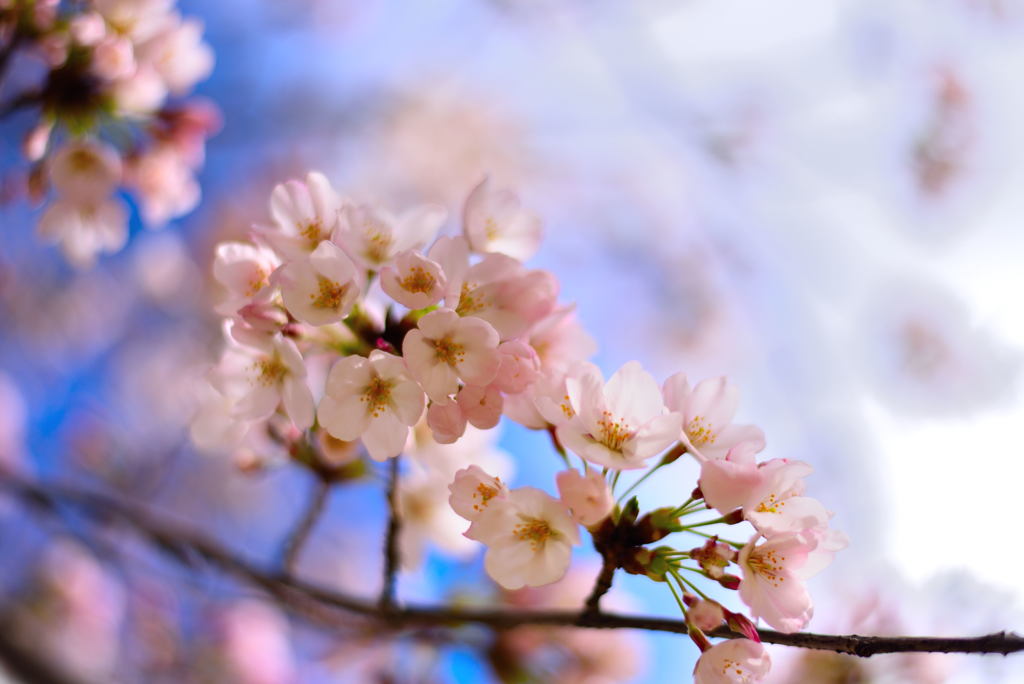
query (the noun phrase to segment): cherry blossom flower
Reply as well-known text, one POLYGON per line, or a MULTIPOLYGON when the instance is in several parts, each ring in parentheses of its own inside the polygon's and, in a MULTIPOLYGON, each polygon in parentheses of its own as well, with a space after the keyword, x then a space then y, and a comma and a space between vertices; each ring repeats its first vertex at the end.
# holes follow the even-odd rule
POLYGON ((581 475, 576 469, 570 469, 556 474, 556 482, 561 500, 570 511, 573 519, 584 526, 590 527, 604 520, 611 512, 614 505, 614 500, 607 482, 598 470, 590 470, 581 475))
POLYGON ((270 198, 270 210, 273 226, 257 226, 254 230, 254 235, 287 259, 298 259, 312 252, 321 242, 330 238, 338 223, 338 215, 343 202, 324 175, 313 170, 307 176, 305 181, 291 180, 275 186, 270 198))
POLYGON ((811 618, 813 611, 812 603, 804 582, 825 567, 831 560, 835 552, 846 545, 845 535, 831 530, 813 530, 804 532, 782 534, 769 538, 757 545, 761 535, 757 534, 741 549, 738 561, 744 575, 739 590, 740 599, 749 606, 753 617, 762 619, 775 629, 788 633, 802 629, 811 618))
POLYGON ((469 384, 485 386, 493 380, 499 368, 498 335, 488 323, 478 318, 468 317, 463 318, 450 309, 440 309, 423 316, 418 323, 418 328, 410 331, 404 338, 402 351, 412 373, 432 400, 442 402, 457 391, 459 378, 469 384))
POLYGON ((104 17, 109 25, 120 33, 129 36, 135 43, 140 43, 154 36, 167 23, 175 0, 94 0, 93 5, 104 17))
POLYGON ((114 199, 107 199, 96 202, 90 201, 77 202, 59 199, 51 203, 37 224, 37 234, 45 241, 58 244, 68 262, 79 268, 90 268, 95 262, 97 254, 103 252, 116 252, 124 246, 128 236, 127 215, 122 203, 114 199))
POLYGON ((682 415, 684 441, 688 449, 700 458, 723 458, 731 448, 742 442, 749 442, 761 445, 758 451, 764 448, 764 434, 758 427, 747 425, 743 426, 731 424, 739 401, 738 389, 723 377, 704 380, 691 389, 684 373, 677 373, 666 380, 663 388, 666 407, 682 415))
MULTIPOLYGON (((211 384, 220 392, 234 401, 233 415, 257 421, 268 418, 281 404, 297 429, 305 429, 313 424, 314 410, 312 394, 306 382, 306 366, 294 342, 280 336, 265 338, 246 336, 245 341, 252 346, 231 343, 226 349, 220 364, 210 376, 211 384)), ((236 325, 232 330, 232 335, 241 335, 236 325)))
POLYGON ((347 441, 360 438, 372 458, 381 461, 398 455, 403 450, 411 427, 417 423, 423 413, 425 402, 423 391, 410 377, 405 363, 398 357, 375 349, 368 358, 356 356, 343 357, 332 368, 327 380, 326 393, 320 404, 317 414, 320 423, 336 438, 347 441))
POLYGON ((75 202, 93 202, 112 194, 122 177, 122 166, 120 156, 116 149, 105 143, 90 139, 80 139, 69 142, 56 151, 48 162, 48 171, 50 180, 60 197, 75 202))
POLYGON ((808 463, 783 459, 774 459, 759 466, 760 481, 744 504, 744 515, 766 538, 789 532, 798 532, 814 528, 827 526, 830 514, 818 500, 800 495, 805 491, 803 479, 814 470, 808 463))
POLYGON ((479 253, 498 252, 523 261, 533 256, 539 247, 543 233, 540 218, 522 208, 518 197, 510 190, 493 188, 489 178, 485 177, 471 192, 465 202, 463 213, 463 232, 472 250, 479 253))
POLYGON ((605 385, 599 372, 566 379, 568 392, 575 414, 572 419, 557 428, 557 435, 562 444, 587 460, 597 464, 617 469, 632 469, 645 467, 645 460, 663 450, 679 437, 680 414, 666 412, 657 384, 637 361, 626 363, 605 385))
POLYGON ((501 343, 498 349, 501 361, 497 375, 494 380, 494 385, 503 392, 515 394, 525 391, 528 387, 536 381, 540 374, 540 359, 533 347, 519 339, 501 343))
POLYGON ((143 218, 149 226, 161 226, 171 219, 188 213, 199 203, 201 192, 190 165, 177 147, 169 144, 157 144, 131 160, 128 170, 128 182, 139 194, 143 218))
POLYGON ((289 312, 299 320, 317 326, 339 322, 348 315, 361 292, 359 270, 339 247, 328 241, 323 241, 308 257, 287 263, 280 272, 281 292, 284 303, 289 312))
POLYGON ((729 450, 723 459, 707 459, 701 462, 699 485, 705 501, 709 507, 714 508, 725 515, 747 503, 761 484, 765 475, 756 462, 755 457, 761 445, 754 442, 741 442, 729 450))
POLYGON ((700 655, 694 670, 694 684, 752 684, 763 681, 768 674, 771 665, 770 658, 765 648, 761 644, 748 639, 739 638, 722 641, 700 655))
POLYGON ((220 673, 231 681, 244 682, 248 684, 284 684, 297 681, 287 619, 266 602, 255 600, 243 600, 232 604, 218 616, 218 633, 213 641, 223 662, 224 671, 220 673))
POLYGON ((136 63, 133 45, 130 40, 115 34, 101 39, 93 50, 90 68, 95 75, 102 79, 112 81, 130 77, 136 69, 136 63))
POLYGON ((397 216, 386 209, 365 204, 357 205, 346 205, 340 212, 338 224, 333 240, 345 248, 355 261, 371 270, 377 270, 391 263, 400 254, 408 250, 422 247, 432 240, 447 217, 447 211, 442 207, 435 205, 425 205, 411 209, 397 216))
POLYGON ((203 23, 195 18, 183 19, 175 14, 160 28, 159 32, 142 46, 140 58, 145 60, 156 69, 170 93, 177 95, 185 94, 199 82, 209 76, 213 68, 214 58, 212 51, 201 39, 203 31, 203 23))
POLYGON ((493 325, 503 340, 519 337, 554 310, 558 292, 558 283, 552 274, 541 270, 528 270, 518 261, 502 254, 488 254, 477 264, 469 265, 469 251, 463 238, 443 238, 438 240, 429 252, 430 258, 440 264, 448 280, 445 303, 460 315, 482 318, 493 325))
POLYGON ((577 526, 562 503, 540 490, 532 487, 523 487, 510 491, 505 499, 493 501, 477 518, 466 533, 467 537, 482 542, 488 546, 485 558, 485 568, 489 576, 506 589, 516 589, 526 586, 538 586, 551 583, 563 577, 569 566, 572 546, 581 543, 577 526))
POLYGON ((477 465, 471 465, 456 472, 454 479, 448 488, 451 493, 449 502, 453 510, 460 516, 471 522, 475 521, 494 501, 506 499, 509 493, 507 486, 499 478, 490 475, 477 465))
POLYGON ((233 242, 224 242, 217 245, 213 267, 214 277, 223 288, 221 296, 215 308, 218 313, 225 316, 235 315, 242 307, 255 301, 264 301, 271 295, 270 276, 280 263, 276 254, 268 249, 247 243, 233 242))
POLYGON ((413 310, 429 307, 439 302, 444 295, 447 281, 439 265, 414 251, 410 250, 399 254, 393 266, 384 267, 379 274, 383 291, 401 304, 413 310))

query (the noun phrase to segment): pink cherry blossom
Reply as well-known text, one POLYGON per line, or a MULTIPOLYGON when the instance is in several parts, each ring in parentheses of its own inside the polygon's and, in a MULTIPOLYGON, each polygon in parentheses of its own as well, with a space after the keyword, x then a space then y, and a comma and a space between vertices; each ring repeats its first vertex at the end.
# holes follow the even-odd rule
POLYGON ((760 428, 747 425, 743 426, 731 424, 739 402, 739 391, 723 377, 704 380, 691 389, 684 373, 677 373, 666 380, 663 388, 666 407, 682 415, 684 441, 688 449, 700 458, 723 458, 731 448, 742 442, 749 442, 760 445, 758 451, 764 448, 764 435, 760 428))
POLYGON ((501 344, 498 349, 501 361, 494 385, 503 392, 517 394, 524 391, 537 380, 540 374, 540 360, 534 348, 527 343, 520 340, 512 340, 501 344))
POLYGON ((280 271, 281 294, 286 307, 291 314, 301 321, 317 326, 339 322, 347 316, 361 293, 360 282, 362 274, 343 251, 331 242, 324 241, 307 257, 287 263, 280 271))
POLYGON ((522 208, 518 197, 511 190, 494 188, 486 176, 471 192, 466 200, 463 212, 463 232, 472 250, 479 253, 498 252, 523 261, 533 256, 539 247, 543 233, 540 218, 522 208))
POLYGON ((220 315, 233 316, 243 307, 255 301, 265 301, 271 295, 270 276, 279 264, 278 258, 271 250, 250 244, 237 242, 224 242, 217 245, 213 267, 214 277, 222 287, 222 293, 215 309, 220 315))
MULTIPOLYGON (((819 539, 814 534, 790 533, 772 537, 759 544, 760 534, 756 534, 742 549, 738 561, 744 575, 739 588, 740 599, 750 608, 752 617, 762 619, 775 629, 788 633, 803 629, 813 614, 811 599, 803 581, 810 575, 803 570, 818 545, 819 539)), ((816 566, 808 569, 821 569, 816 566)))
POLYGON ((504 588, 512 590, 527 586, 540 586, 554 582, 564 576, 570 563, 572 546, 580 543, 578 528, 561 502, 536 488, 524 487, 510 491, 505 499, 493 501, 477 518, 466 533, 467 537, 482 542, 488 546, 484 562, 488 575, 504 588))
POLYGON ((471 522, 476 520, 493 502, 503 500, 508 497, 509 491, 501 479, 490 475, 477 465, 471 465, 455 473, 454 479, 448 488, 451 493, 449 500, 452 509, 460 516, 471 522))
POLYGON ((547 372, 564 371, 577 362, 587 360, 597 352, 597 344, 579 323, 574 306, 564 306, 556 309, 535 324, 526 335, 526 339, 536 351, 543 367, 547 372))
POLYGON ((427 422, 434 440, 440 444, 451 444, 455 442, 465 433, 468 421, 460 405, 455 401, 447 399, 443 401, 432 401, 427 411, 427 422))
POLYGON ((128 170, 128 183, 139 193, 143 218, 149 226, 161 226, 169 220, 187 213, 198 204, 201 194, 191 166, 175 145, 161 143, 150 148, 131 160, 128 170))
POLYGON ((281 404, 297 429, 305 429, 313 424, 314 410, 312 394, 306 382, 306 366, 294 342, 280 336, 267 338, 249 336, 244 338, 251 346, 231 344, 226 348, 219 365, 210 376, 211 383, 220 392, 234 401, 233 415, 257 421, 268 418, 281 404))
POLYGON ((361 438, 370 456, 379 462, 395 456, 403 450, 411 427, 417 423, 423 413, 425 402, 423 391, 410 377, 405 364, 401 358, 375 349, 368 358, 356 356, 343 357, 332 368, 328 376, 326 390, 317 412, 318 421, 336 438, 347 441, 361 438))
POLYGON ((722 625, 725 619, 725 615, 722 606, 714 601, 699 599, 692 604, 687 612, 687 620, 698 629, 708 632, 722 625))
POLYGON ((785 459, 774 459, 759 466, 760 482, 753 490, 743 507, 745 517, 766 537, 827 526, 830 514, 818 500, 800 495, 805 491, 803 479, 814 470, 809 464, 799 461, 789 461, 785 459))
POLYGON ((742 442, 729 450, 723 459, 707 459, 701 462, 699 485, 705 501, 709 507, 716 509, 724 515, 729 513, 748 502, 764 479, 764 475, 756 463, 755 456, 760 449, 760 444, 752 442, 742 442))
POLYGON ((564 446, 590 462, 616 469, 644 468, 646 459, 657 454, 678 439, 680 422, 679 414, 666 412, 660 391, 654 379, 634 360, 626 364, 604 385, 599 372, 565 380, 575 416, 557 428, 557 435, 564 446))
POLYGON ((115 110, 119 115, 127 117, 147 117, 152 115, 164 104, 167 97, 166 85, 154 67, 147 63, 136 63, 136 67, 130 75, 113 82, 110 90, 115 110))
POLYGON ((503 340, 515 338, 526 332, 530 327, 550 314, 554 309, 558 292, 558 283, 552 274, 541 270, 528 270, 517 260, 501 254, 488 254, 478 263, 470 266, 465 241, 460 238, 441 238, 430 250, 429 257, 440 264, 448 280, 445 303, 462 316, 474 316, 486 320, 494 326, 503 340))
POLYGON ((312 170, 307 176, 305 181, 291 180, 275 186, 270 198, 270 210, 273 226, 259 226, 254 229, 255 236, 287 259, 298 259, 312 252, 321 242, 330 238, 338 223, 338 215, 343 202, 323 174, 312 170))
POLYGON ((127 215, 124 205, 118 200, 110 198, 97 201, 76 201, 60 199, 54 201, 40 218, 36 231, 41 239, 48 242, 59 244, 66 259, 77 268, 91 268, 100 252, 118 252, 125 244, 128 234, 127 215))
POLYGON ((185 94, 193 88, 195 84, 209 76, 213 68, 214 58, 212 50, 202 42, 203 24, 198 19, 192 18, 183 19, 175 14, 161 28, 158 33, 145 43, 140 50, 140 58, 151 64, 160 75, 170 93, 177 95, 185 94))
POLYGON ((380 281, 384 292, 401 304, 413 310, 429 307, 439 302, 444 294, 447 281, 439 265, 414 251, 410 250, 399 254, 393 266, 384 267, 380 273, 380 281))
POLYGON ((118 31, 128 36, 137 44, 154 36, 168 21, 175 0, 94 0, 93 5, 104 17, 109 25, 117 27, 118 31))
POLYGON ((694 669, 694 684, 752 684, 763 681, 771 667, 770 657, 762 644, 746 639, 740 638, 720 642, 701 654, 694 669))
POLYGON ((581 475, 575 468, 557 473, 556 478, 557 486, 561 500, 570 510, 573 520, 585 526, 590 527, 604 520, 612 510, 615 503, 608 483, 599 471, 592 469, 581 475))
POLYGON ((386 209, 365 204, 343 206, 333 239, 346 250, 355 261, 371 270, 378 270, 394 261, 397 256, 407 250, 421 248, 432 240, 447 217, 447 211, 442 207, 435 205, 425 205, 413 208, 397 216, 386 209))
POLYGON ((122 178, 122 168, 121 159, 116 149, 105 143, 89 139, 79 139, 66 144, 57 150, 50 159, 47 167, 51 183, 61 198, 80 203, 95 203, 112 194, 122 178))
POLYGON ((470 317, 463 318, 450 309, 439 309, 423 316, 418 323, 418 328, 407 333, 403 342, 403 354, 414 377, 418 380, 432 400, 442 402, 458 390, 459 378, 468 384, 485 386, 493 380, 499 368, 498 335, 490 325, 481 319, 470 317))
POLYGON ((115 35, 110 35, 101 39, 95 47, 92 54, 91 71, 101 79, 112 81, 129 77, 134 73, 136 66, 134 51, 131 41, 123 37, 115 35))
POLYGON ((500 392, 492 385, 487 386, 471 385, 466 384, 460 389, 456 398, 456 402, 469 423, 480 429, 489 429, 495 427, 500 420, 503 406, 503 398, 500 392))

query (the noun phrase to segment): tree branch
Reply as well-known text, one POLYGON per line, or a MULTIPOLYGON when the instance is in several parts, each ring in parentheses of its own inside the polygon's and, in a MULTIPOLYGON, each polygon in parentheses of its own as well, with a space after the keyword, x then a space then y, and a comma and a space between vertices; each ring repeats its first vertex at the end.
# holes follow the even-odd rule
MULTIPOLYGON (((501 630, 524 626, 579 627, 602 629, 633 629, 684 634, 689 630, 684 620, 603 613, 588 615, 575 611, 528 611, 499 608, 471 608, 439 606, 413 606, 385 609, 377 602, 326 589, 285 574, 269 572, 246 560, 206 536, 161 520, 141 507, 102 494, 49 484, 34 484, 0 474, 0 485, 19 498, 45 512, 56 513, 63 506, 71 506, 97 522, 115 521, 146 538, 184 564, 192 566, 200 559, 217 568, 263 589, 288 609, 305 614, 316 613, 319 619, 326 620, 324 608, 333 608, 374 621, 390 629, 456 627, 470 623, 501 630)), ((864 657, 880 654, 904 652, 993 653, 1007 654, 1024 651, 1024 637, 1009 631, 974 637, 896 637, 847 635, 843 636, 802 633, 786 634, 770 630, 759 630, 760 638, 767 643, 830 651, 864 657)), ((719 628, 708 636, 737 639, 741 635, 719 628)), ((337 625, 351 627, 351 620, 337 625)))
POLYGON ((312 497, 301 519, 286 540, 283 556, 283 566, 286 574, 293 574, 300 553, 323 511, 327 500, 330 487, 330 483, 323 479, 318 478, 312 497))
POLYGON ((400 456, 395 456, 389 462, 389 477, 387 493, 388 521, 384 550, 384 570, 383 579, 379 601, 379 606, 382 611, 390 612, 394 610, 396 577, 400 561, 398 546, 398 536, 400 532, 401 523, 397 508, 397 496, 399 461, 400 456))
POLYGON ((617 566, 611 553, 602 553, 602 567, 591 592, 585 602, 584 615, 592 618, 600 613, 600 599, 611 589, 615 570, 617 566))

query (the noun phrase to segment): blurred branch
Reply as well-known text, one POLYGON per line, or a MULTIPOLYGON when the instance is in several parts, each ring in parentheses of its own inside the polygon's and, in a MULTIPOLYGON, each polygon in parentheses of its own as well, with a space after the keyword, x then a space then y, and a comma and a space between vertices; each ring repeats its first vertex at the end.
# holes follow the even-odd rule
MULTIPOLYGON (((370 619, 393 629, 424 627, 455 627, 470 623, 501 629, 530 626, 580 627, 606 629, 634 629, 685 634, 688 630, 685 621, 655 617, 631 616, 606 613, 591 614, 569 611, 529 611, 500 608, 478 608, 435 606, 410 606, 399 609, 381 607, 380 603, 319 587, 289 575, 266 571, 202 534, 159 519, 141 507, 106 495, 52 484, 35 484, 0 474, 0 486, 27 503, 45 512, 57 514, 62 506, 71 506, 97 522, 115 522, 134 531, 184 564, 192 567, 200 560, 265 590, 284 607, 305 614, 313 613, 324 619, 324 608, 333 608, 370 619)), ((786 634, 770 630, 759 630, 760 638, 767 643, 830 651, 864 657, 878 654, 904 652, 981 653, 1008 654, 1024 650, 1024 637, 1011 632, 1001 632, 975 637, 893 637, 847 635, 843 636, 802 633, 786 634)), ((742 636, 721 627, 708 634, 713 637, 736 638, 742 636)))
POLYGON ((15 678, 10 681, 23 681, 35 684, 85 684, 85 681, 64 672, 51 662, 52 659, 44 656, 27 647, 13 637, 13 631, 8 624, 1 624, 0 629, 0 677, 7 681, 2 675, 9 674, 15 678))
POLYGON ((398 513, 397 490, 398 482, 399 456, 390 459, 389 468, 389 478, 387 494, 388 513, 388 522, 384 550, 384 574, 379 602, 380 610, 390 612, 394 610, 396 577, 400 561, 398 547, 398 539, 401 523, 398 513))
POLYGON ((286 540, 283 558, 283 565, 285 572, 289 574, 293 573, 300 553, 322 513, 330 490, 330 483, 326 480, 317 478, 313 494, 301 519, 286 540))
POLYGON ((592 618, 600 614, 600 599, 611 589, 615 570, 617 566, 613 555, 609 553, 602 553, 602 566, 591 593, 585 601, 585 614, 592 618))

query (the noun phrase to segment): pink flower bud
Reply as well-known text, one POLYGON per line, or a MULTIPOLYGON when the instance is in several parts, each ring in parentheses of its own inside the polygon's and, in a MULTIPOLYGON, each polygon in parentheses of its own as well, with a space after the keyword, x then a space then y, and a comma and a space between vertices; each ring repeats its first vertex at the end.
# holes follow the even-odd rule
POLYGON ((601 473, 595 469, 589 470, 586 475, 581 475, 575 468, 558 473, 556 477, 557 484, 561 499, 571 511, 573 519, 586 526, 593 526, 608 516, 614 504, 610 488, 601 473))
POLYGON ((500 420, 503 404, 502 394, 492 385, 485 387, 473 385, 465 385, 458 393, 456 400, 466 419, 475 427, 482 429, 489 429, 495 427, 500 420))
POLYGON ((427 411, 427 422, 432 431, 434 440, 441 444, 451 444, 457 441, 465 432, 467 421, 460 406, 456 402, 448 401, 446 402, 432 402, 427 411))
POLYGON ((723 608, 717 602, 706 600, 698 600, 690 609, 686 617, 690 623, 699 629, 706 632, 721 626, 725 618, 723 608))

